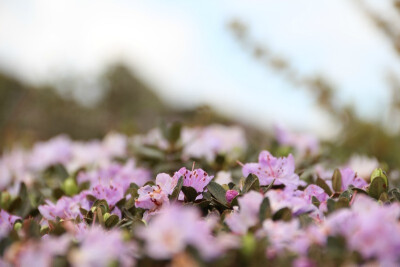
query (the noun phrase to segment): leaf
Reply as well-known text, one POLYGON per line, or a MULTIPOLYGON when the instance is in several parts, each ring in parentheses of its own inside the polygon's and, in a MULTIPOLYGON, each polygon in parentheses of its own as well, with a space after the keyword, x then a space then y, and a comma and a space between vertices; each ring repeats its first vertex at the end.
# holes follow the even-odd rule
POLYGON ((284 221, 290 221, 292 218, 292 214, 291 210, 287 207, 283 207, 285 208, 282 208, 275 213, 272 218, 273 221, 281 220, 284 221))
POLYGON ((108 230, 109 229, 116 225, 119 221, 119 217, 117 215, 113 214, 109 216, 105 222, 105 226, 108 230))
POLYGON ((260 206, 259 217, 259 219, 261 223, 266 219, 270 217, 272 212, 271 210, 269 198, 267 197, 265 198, 264 198, 260 206))
POLYGON ((136 147, 136 154, 140 157, 147 159, 154 160, 162 160, 165 158, 165 154, 163 152, 156 148, 152 148, 147 146, 136 147))
POLYGON ((338 201, 335 204, 335 210, 343 208, 348 208, 350 206, 349 201, 349 199, 344 197, 340 197, 338 201))
POLYGON ((332 187, 335 192, 341 192, 342 190, 342 177, 340 172, 339 169, 336 168, 332 177, 332 187))
POLYGON ((317 185, 322 188, 325 192, 326 193, 330 196, 332 195, 332 192, 330 188, 323 179, 322 179, 318 177, 316 181, 316 185, 317 185))
POLYGON ((190 187, 182 186, 182 192, 184 193, 186 201, 189 202, 194 202, 198 194, 196 190, 192 187, 190 187))
POLYGON ((203 200, 198 200, 194 202, 194 205, 200 208, 206 208, 211 202, 209 200, 201 199, 203 200))
POLYGON ((80 208, 79 208, 80 212, 83 216, 85 216, 89 213, 88 212, 86 209, 80 208))
POLYGON ((210 200, 212 200, 212 196, 210 192, 203 192, 202 194, 204 199, 212 201, 210 200))
POLYGON ((397 190, 392 190, 392 195, 398 200, 396 201, 400 201, 400 192, 396 189, 397 190))
POLYGON ((298 216, 299 222, 300 220, 301 227, 306 227, 311 224, 313 223, 313 219, 309 216, 306 214, 301 214, 298 216))
POLYGON ((269 191, 272 187, 276 179, 272 179, 274 180, 267 186, 263 189, 264 194, 265 193, 269 191))
POLYGON ((254 175, 250 174, 245 180, 242 191, 244 193, 246 193, 251 190, 259 191, 260 187, 259 183, 259 179, 254 175))
POLYGON ((169 197, 170 200, 174 200, 178 199, 180 193, 182 189, 183 183, 183 176, 181 176, 177 182, 177 184, 169 197))
POLYGON ((312 196, 312 204, 318 208, 319 208, 320 204, 320 201, 314 196, 312 196))
POLYGON ((335 201, 333 199, 329 198, 328 200, 327 198, 327 205, 328 211, 329 213, 334 211, 335 209, 335 201))
POLYGON ((104 221, 103 214, 100 208, 97 208, 96 211, 97 218, 96 218, 99 223, 100 223, 103 227, 105 222, 104 221))
POLYGON ((62 181, 68 178, 69 176, 68 172, 64 166, 60 164, 55 164, 57 165, 53 165, 52 167, 56 176, 60 178, 62 181))
POLYGON ((97 200, 94 202, 92 207, 100 208, 104 214, 105 213, 106 213, 110 211, 107 201, 103 199, 99 200, 97 200))
POLYGON ((86 195, 86 199, 89 201, 94 202, 98 199, 92 195, 86 195))
POLYGON ((175 122, 169 127, 168 132, 168 137, 167 137, 169 142, 172 143, 176 143, 179 139, 181 134, 181 130, 182 126, 181 123, 177 122, 175 122))
POLYGON ((379 198, 379 202, 380 201, 384 203, 390 202, 389 201, 389 197, 387 193, 385 192, 381 193, 381 194, 379 198))
POLYGON ((368 190, 369 195, 374 198, 378 200, 380 196, 383 192, 387 192, 387 188, 385 180, 381 177, 375 177, 373 181, 371 183, 368 190))
POLYGON ((224 188, 222 186, 215 182, 211 181, 208 185, 207 187, 209 192, 213 195, 216 200, 222 204, 227 205, 226 196, 226 192, 224 188))
POLYGON ((342 192, 339 197, 341 198, 342 197, 346 198, 350 200, 352 198, 352 194, 350 190, 345 190, 347 191, 342 192))

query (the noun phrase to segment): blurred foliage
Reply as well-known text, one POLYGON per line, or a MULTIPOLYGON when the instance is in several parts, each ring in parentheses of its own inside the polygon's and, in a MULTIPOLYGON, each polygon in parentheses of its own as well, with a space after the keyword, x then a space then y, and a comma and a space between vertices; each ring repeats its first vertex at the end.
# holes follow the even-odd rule
POLYGON ((85 106, 78 103, 71 98, 62 97, 53 87, 49 86, 36 87, 27 85, 12 77, 0 73, 0 151, 16 142, 28 145, 37 140, 44 140, 59 134, 66 134, 74 138, 84 140, 103 137, 108 131, 115 130, 127 134, 131 134, 146 131, 155 126, 161 118, 168 121, 181 120, 189 121, 187 124, 207 124, 211 122, 224 122, 228 120, 216 115, 209 107, 198 107, 191 110, 175 110, 165 105, 149 87, 134 75, 123 64, 117 64, 107 69, 99 79, 106 87, 105 93, 100 101, 92 106, 85 106))
MULTIPOLYGON (((400 116, 400 83, 398 79, 389 73, 389 77, 388 81, 391 88, 392 101, 388 107, 383 107, 381 111, 387 111, 388 115, 377 121, 370 121, 360 118, 351 106, 339 103, 335 97, 335 93, 336 89, 330 81, 320 73, 315 73, 311 76, 304 76, 291 64, 290 60, 275 52, 266 44, 252 38, 250 30, 247 25, 239 19, 234 19, 228 24, 228 28, 242 48, 252 56, 261 64, 285 78, 294 87, 301 90, 305 90, 313 95, 316 102, 321 109, 321 112, 325 112, 331 116, 336 123, 340 133, 335 140, 325 143, 329 156, 334 158, 339 161, 344 162, 353 154, 361 154, 373 157, 393 168, 398 168, 400 165, 400 156, 397 152, 400 148, 400 129, 399 124, 400 116)), ((373 13, 369 12, 367 13, 386 34, 389 41, 394 43, 393 46, 396 51, 399 42, 400 30, 395 33, 394 26, 385 19, 379 17, 373 13)))

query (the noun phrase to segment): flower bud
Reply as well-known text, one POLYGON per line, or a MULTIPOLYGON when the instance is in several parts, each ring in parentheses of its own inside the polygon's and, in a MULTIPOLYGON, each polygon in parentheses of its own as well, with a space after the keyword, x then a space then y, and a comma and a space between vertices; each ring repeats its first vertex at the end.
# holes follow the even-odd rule
POLYGON ((231 203, 231 202, 239 193, 235 190, 227 190, 226 193, 225 197, 227 202, 230 203, 231 203))
POLYGON ((388 179, 386 173, 380 168, 378 168, 374 170, 371 175, 371 184, 372 182, 375 178, 379 177, 383 178, 383 179, 385 182, 387 188, 388 184, 388 179))
POLYGON ((103 216, 104 221, 108 221, 107 220, 111 215, 111 214, 107 212, 107 214, 106 212, 103 216))
POLYGON ((10 203, 11 199, 11 198, 10 194, 6 191, 1 193, 1 208, 7 208, 10 203))
POLYGON ((18 231, 18 230, 22 228, 22 223, 20 222, 16 222, 14 225, 14 230, 18 231))
POLYGON ((72 196, 78 193, 78 187, 75 181, 72 177, 68 177, 64 182, 62 186, 62 188, 67 195, 72 196))
POLYGON ((252 233, 247 233, 249 234, 244 235, 242 241, 242 253, 246 256, 248 257, 252 255, 255 250, 257 243, 252 233))

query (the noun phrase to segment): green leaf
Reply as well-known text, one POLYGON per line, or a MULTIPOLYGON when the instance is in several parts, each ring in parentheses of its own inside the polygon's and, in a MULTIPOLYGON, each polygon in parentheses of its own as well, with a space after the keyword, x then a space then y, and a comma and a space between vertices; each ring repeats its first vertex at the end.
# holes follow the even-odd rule
POLYGON ((373 172, 372 172, 370 181, 372 182, 376 177, 381 177, 385 182, 387 188, 388 186, 388 179, 386 173, 380 168, 375 169, 373 172))
POLYGON ((344 197, 340 197, 338 201, 336 202, 335 206, 335 210, 343 208, 348 208, 350 206, 349 201, 349 199, 344 197))
POLYGON ((271 212, 272 214, 269 198, 267 197, 265 197, 262 202, 260 208, 259 215, 259 219, 261 223, 266 219, 270 217, 271 217, 271 212))
POLYGON ((155 160, 164 160, 165 158, 165 154, 161 151, 159 149, 146 146, 140 146, 142 147, 137 147, 135 151, 138 156, 146 159, 155 160))
POLYGON ((327 201, 327 205, 328 211, 329 213, 334 211, 335 209, 335 203, 336 203, 333 199, 329 198, 327 201))
POLYGON ((352 197, 352 195, 351 190, 347 190, 343 192, 342 192, 339 197, 343 197, 349 199, 349 201, 352 197))
POLYGON ((269 191, 272 187, 276 179, 272 179, 274 180, 267 186, 263 188, 263 192, 265 193, 269 191))
POLYGON ((116 215, 113 214, 109 216, 105 222, 105 226, 108 230, 109 229, 116 225, 119 221, 119 217, 116 215))
POLYGON ((183 183, 183 176, 181 176, 177 182, 177 184, 169 197, 170 200, 174 200, 178 199, 180 193, 182 189, 183 183))
POLYGON ((291 210, 287 207, 283 207, 285 208, 282 208, 275 213, 272 218, 273 221, 281 220, 284 221, 290 221, 292 218, 292 214, 291 210))
POLYGON ((260 187, 259 183, 259 179, 254 175, 250 174, 245 180, 243 187, 242 193, 246 193, 251 190, 259 191, 260 187))
POLYGON ((212 201, 210 200, 212 200, 212 196, 210 192, 203 192, 202 194, 204 199, 212 201))
POLYGON ((322 188, 325 192, 326 193, 330 196, 332 195, 332 192, 330 188, 323 179, 322 179, 318 177, 316 181, 316 185, 317 185, 322 188))
POLYGON ((312 204, 316 206, 318 209, 320 205, 320 201, 314 196, 312 196, 312 204))
POLYGON ((186 201, 189 202, 194 202, 198 194, 196 190, 192 187, 190 187, 182 186, 182 192, 184 193, 186 201))
POLYGON ((213 195, 216 200, 222 204, 227 205, 226 196, 226 192, 224 188, 222 186, 215 182, 211 181, 208 185, 207 187, 209 192, 213 195))
POLYGON ((96 211, 96 217, 98 218, 96 218, 99 223, 103 226, 105 225, 105 224, 102 211, 100 208, 97 208, 96 211))
POLYGON ((391 190, 391 195, 398 201, 400 201, 400 193, 397 188, 393 190, 391 190))
POLYGON ((86 199, 89 201, 94 202, 98 199, 92 195, 86 195, 86 199))
POLYGON ((387 192, 387 188, 385 180, 381 177, 375 177, 373 181, 371 183, 368 190, 369 195, 374 198, 378 200, 380 196, 383 192, 387 192))
POLYGON ((332 178, 332 187, 335 192, 340 192, 342 191, 341 186, 342 188, 342 177, 339 169, 335 169, 332 178))
POLYGON ((379 198, 379 202, 380 201, 384 203, 385 203, 389 202, 389 197, 387 192, 383 192, 383 194, 382 192, 379 198))

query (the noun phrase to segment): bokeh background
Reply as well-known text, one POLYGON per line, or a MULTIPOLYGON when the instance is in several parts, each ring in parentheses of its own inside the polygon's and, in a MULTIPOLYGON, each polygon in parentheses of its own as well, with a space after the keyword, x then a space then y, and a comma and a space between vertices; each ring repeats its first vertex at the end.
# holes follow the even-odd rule
POLYGON ((161 121, 181 121, 185 124, 206 124, 214 122, 241 124, 250 131, 262 134, 270 132, 274 125, 280 125, 292 131, 315 134, 331 148, 332 156, 346 158, 355 153, 375 157, 391 166, 400 167, 400 0, 328 0, 200 1, 62 0, 0 0, 0 149, 4 151, 17 143, 25 145, 63 133, 78 139, 100 138, 112 130, 128 134, 144 132, 154 127, 161 121))

